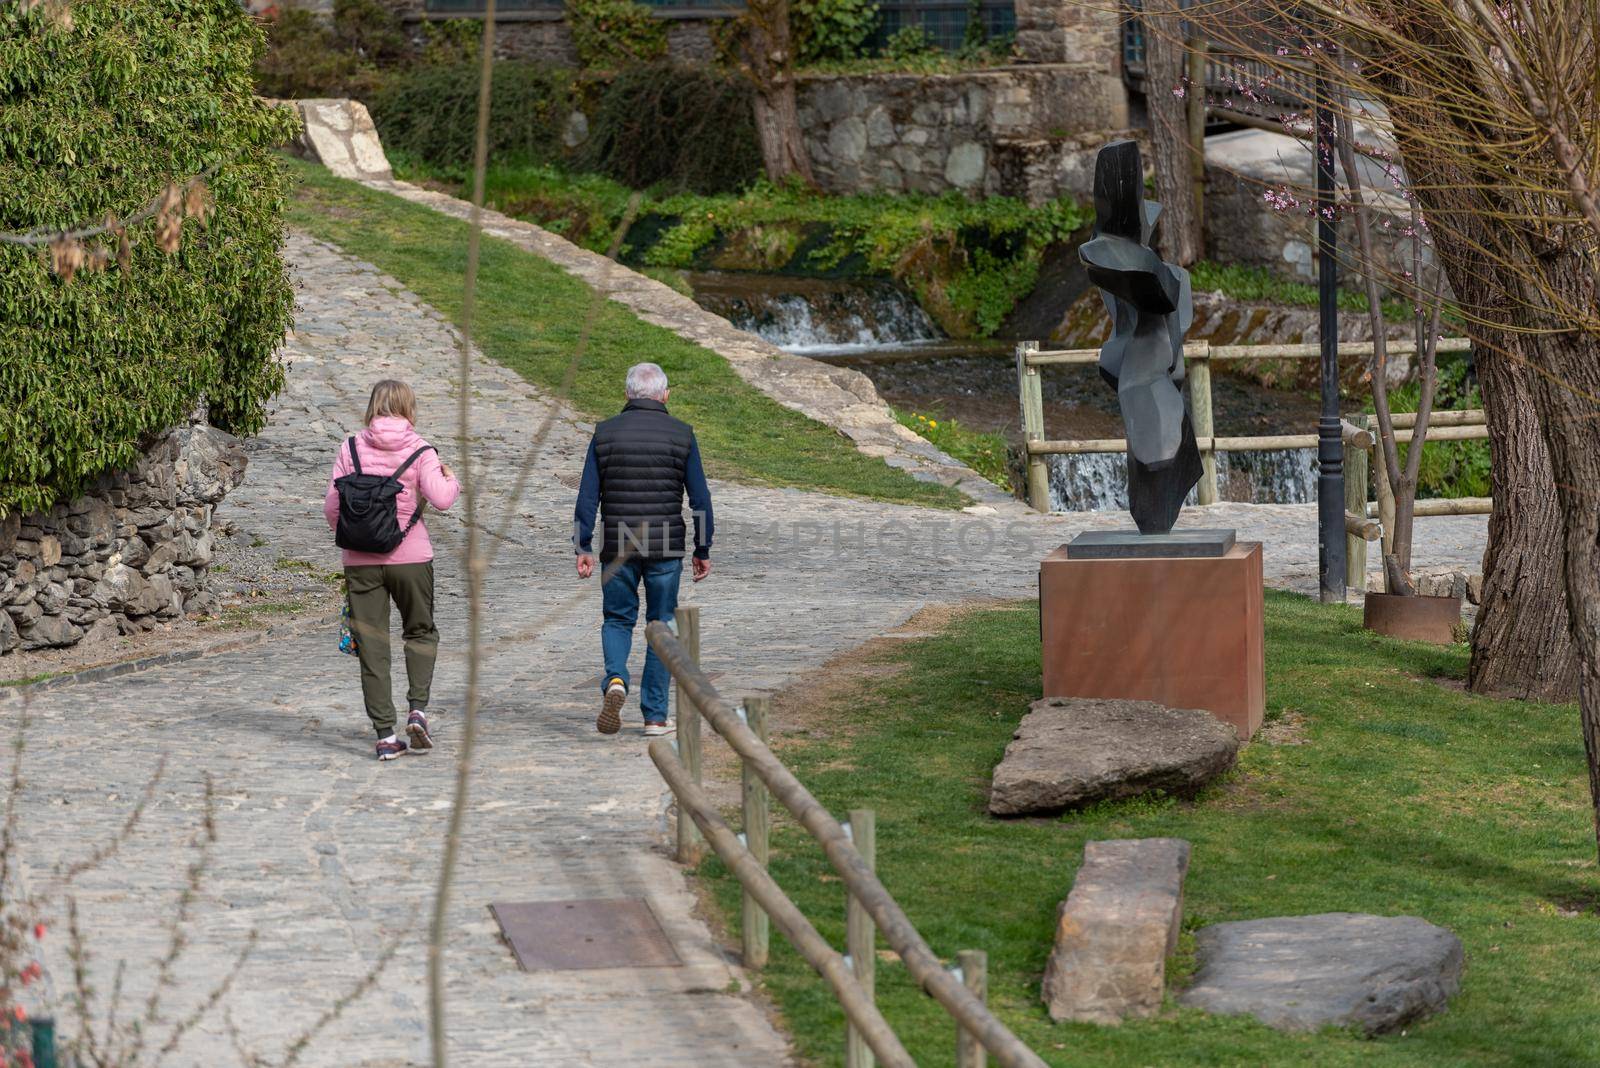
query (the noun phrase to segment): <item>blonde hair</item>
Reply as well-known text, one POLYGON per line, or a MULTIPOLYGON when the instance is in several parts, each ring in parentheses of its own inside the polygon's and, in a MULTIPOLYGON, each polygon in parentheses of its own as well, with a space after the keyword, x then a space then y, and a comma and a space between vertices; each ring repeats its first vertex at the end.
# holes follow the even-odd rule
POLYGON ((414 424, 416 419, 416 395, 409 385, 397 380, 382 380, 374 385, 364 417, 368 426, 377 418, 387 416, 400 417, 414 424))

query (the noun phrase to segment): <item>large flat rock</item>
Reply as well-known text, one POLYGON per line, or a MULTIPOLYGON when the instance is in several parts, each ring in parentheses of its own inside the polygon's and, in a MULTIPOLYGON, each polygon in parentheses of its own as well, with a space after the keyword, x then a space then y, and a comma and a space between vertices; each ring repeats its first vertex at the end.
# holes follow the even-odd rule
POLYGON ((1226 923, 1206 927, 1197 933, 1199 968, 1191 987, 1179 997, 1184 1004, 1218 1014, 1247 1014, 1272 1027, 1287 1031, 1312 1031, 1327 1026, 1349 1026, 1370 1034, 1393 1031, 1442 1010, 1458 989, 1464 958, 1462 944, 1452 932, 1416 917, 1333 913, 1226 923))
POLYGON ((1161 1009, 1166 961, 1175 948, 1181 925, 1184 880, 1190 856, 1190 844, 1182 839, 1155 838, 1087 842, 1084 861, 1059 912, 1055 941, 1042 984, 1041 994, 1052 1019, 1117 1024, 1127 1017, 1151 1017, 1161 1009))
POLYGON ((1234 729, 1203 710, 1170 709, 1152 702, 1077 698, 1047 698, 1034 702, 1018 727, 994 773, 988 809, 993 816, 1013 816, 1050 813, 1101 800, 1126 798, 1158 790, 1180 796, 1191 795, 1235 763, 1239 742, 1234 729))

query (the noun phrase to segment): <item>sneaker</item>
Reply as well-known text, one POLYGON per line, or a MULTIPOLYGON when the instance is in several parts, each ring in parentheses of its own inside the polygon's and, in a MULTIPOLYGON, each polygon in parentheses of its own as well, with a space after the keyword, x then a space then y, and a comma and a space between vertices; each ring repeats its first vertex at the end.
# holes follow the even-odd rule
POLYGON ((616 734, 621 728, 621 711, 626 699, 626 687, 620 678, 613 678, 609 683, 604 698, 601 712, 597 718, 596 727, 599 732, 607 735, 616 734))
POLYGON ((406 729, 410 744, 410 751, 414 754, 421 755, 431 751, 433 745, 426 715, 422 710, 413 709, 409 712, 406 729))
POLYGON ((396 739, 394 740, 381 740, 376 743, 376 751, 377 759, 381 761, 393 760, 407 753, 408 746, 405 740, 396 739))
POLYGON ((675 733, 676 725, 674 720, 670 719, 666 721, 646 721, 643 734, 647 737, 660 737, 675 733))

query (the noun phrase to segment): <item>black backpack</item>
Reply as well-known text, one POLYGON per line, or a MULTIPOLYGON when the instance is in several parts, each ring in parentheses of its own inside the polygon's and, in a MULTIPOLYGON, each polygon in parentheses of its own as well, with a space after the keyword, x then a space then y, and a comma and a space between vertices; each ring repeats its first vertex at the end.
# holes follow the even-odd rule
POLYGON ((334 485, 339 497, 339 515, 335 533, 337 546, 342 549, 366 553, 385 554, 394 551, 422 517, 425 503, 419 491, 416 511, 403 530, 399 525, 397 499, 403 488, 400 477, 422 454, 433 447, 426 445, 415 451, 392 475, 363 474, 356 447, 356 439, 352 435, 348 443, 354 472, 336 479, 334 485))

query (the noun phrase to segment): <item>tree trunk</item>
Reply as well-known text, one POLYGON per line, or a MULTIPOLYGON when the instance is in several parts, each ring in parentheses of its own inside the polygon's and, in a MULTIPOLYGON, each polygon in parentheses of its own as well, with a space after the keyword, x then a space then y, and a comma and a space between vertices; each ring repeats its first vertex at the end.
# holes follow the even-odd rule
POLYGON ((787 0, 750 0, 745 17, 742 70, 752 83, 754 118, 766 173, 770 180, 780 183, 796 176, 808 185, 815 185, 799 122, 793 69, 787 0))
POLYGON ((1529 375, 1531 391, 1548 451, 1563 522, 1567 604, 1579 658, 1579 700, 1596 823, 1596 842, 1600 848, 1600 335, 1573 327, 1563 308, 1595 309, 1600 293, 1594 257, 1580 254, 1582 231, 1541 250, 1537 259, 1540 287, 1525 283, 1521 295, 1529 306, 1546 310, 1533 325, 1544 332, 1525 335, 1524 344, 1538 373, 1529 375), (1556 308, 1546 301, 1546 294, 1559 298, 1556 308))
POLYGON ((1432 229, 1433 244, 1457 302, 1467 313, 1490 438, 1493 509, 1489 522, 1481 603, 1473 634, 1468 687, 1479 693, 1503 693, 1544 700, 1571 700, 1577 693, 1579 659, 1570 628, 1564 573, 1563 517, 1530 383, 1542 376, 1526 364, 1536 357, 1521 334, 1487 324, 1514 325, 1518 310, 1502 272, 1485 271, 1482 250, 1494 247, 1492 208, 1477 191, 1479 180, 1453 164, 1448 154, 1430 149, 1424 126, 1431 118, 1401 109, 1396 116, 1403 162, 1425 214, 1449 221, 1432 229))
POLYGON ((1142 17, 1145 29, 1147 76, 1146 98, 1150 121, 1157 195, 1163 209, 1160 221, 1160 245, 1165 258, 1183 267, 1191 264, 1201 257, 1201 221, 1196 214, 1192 181, 1194 166, 1203 166, 1203 161, 1193 161, 1189 138, 1186 97, 1187 92, 1203 92, 1203 86, 1186 86, 1187 52, 1184 42, 1182 20, 1177 0, 1145 0, 1142 17))
MULTIPOLYGON (((1478 617, 1473 632, 1469 687, 1478 693, 1500 693, 1542 700, 1573 700, 1577 694, 1578 660, 1569 627, 1563 572, 1562 517, 1545 442, 1541 433, 1517 337, 1501 334, 1475 345, 1476 363, 1490 435, 1493 508, 1483 566, 1484 582, 1478 617)), ((1473 326, 1471 333, 1489 332, 1473 326)))

